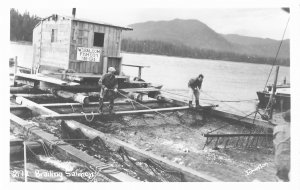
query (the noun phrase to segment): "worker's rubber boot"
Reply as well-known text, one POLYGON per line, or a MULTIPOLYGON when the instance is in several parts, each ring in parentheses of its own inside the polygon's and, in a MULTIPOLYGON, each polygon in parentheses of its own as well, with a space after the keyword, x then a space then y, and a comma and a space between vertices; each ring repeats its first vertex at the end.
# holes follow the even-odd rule
POLYGON ((111 114, 115 114, 114 110, 113 109, 113 105, 110 105, 109 108, 109 113, 111 114))
POLYGON ((103 98, 99 98, 99 106, 98 111, 101 116, 103 113, 103 98))
POLYGON ((189 108, 192 108, 193 107, 192 102, 193 101, 189 101, 189 108))
POLYGON ((200 108, 201 106, 199 104, 199 100, 196 100, 196 108, 200 108))

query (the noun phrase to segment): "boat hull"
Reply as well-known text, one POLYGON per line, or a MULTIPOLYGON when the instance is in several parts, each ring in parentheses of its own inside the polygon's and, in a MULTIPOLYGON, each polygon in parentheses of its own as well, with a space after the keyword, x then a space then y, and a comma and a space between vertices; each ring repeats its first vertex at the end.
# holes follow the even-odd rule
MULTIPOLYGON (((286 110, 290 109, 290 95, 282 94, 276 94, 275 97, 276 102, 275 103, 275 108, 277 109, 286 110)), ((257 94, 259 101, 259 106, 263 108, 265 108, 267 105, 269 101, 271 94, 267 92, 259 91, 258 90, 257 94)))

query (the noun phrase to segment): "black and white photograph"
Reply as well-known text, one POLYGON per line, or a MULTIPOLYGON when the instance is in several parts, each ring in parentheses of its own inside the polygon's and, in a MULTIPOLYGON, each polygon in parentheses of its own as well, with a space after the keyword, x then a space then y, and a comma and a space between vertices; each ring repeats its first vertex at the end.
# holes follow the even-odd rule
POLYGON ((300 15, 300 3, 246 6, 225 3, 221 6, 202 6, 201 2, 176 6, 169 1, 148 6, 138 1, 107 4, 103 1, 65 2, 59 7, 59 1, 45 1, 41 7, 28 3, 13 4, 6 8, 9 39, 7 50, 3 63, 5 67, 9 64, 8 71, 2 75, 9 84, 2 83, 8 88, 4 99, 10 99, 6 113, 7 125, 3 125, 7 146, 9 159, 3 163, 9 170, 5 174, 10 184, 52 182, 80 182, 86 184, 93 182, 95 186, 110 182, 247 182, 255 183, 264 182, 297 182, 295 159, 292 155, 299 156, 299 149, 293 149, 297 134, 297 105, 292 103, 297 96, 292 91, 299 86, 292 76, 298 62, 292 57, 300 51, 293 49, 297 43, 293 41, 296 29, 294 18, 300 15), (296 137, 291 139, 291 130, 296 137))

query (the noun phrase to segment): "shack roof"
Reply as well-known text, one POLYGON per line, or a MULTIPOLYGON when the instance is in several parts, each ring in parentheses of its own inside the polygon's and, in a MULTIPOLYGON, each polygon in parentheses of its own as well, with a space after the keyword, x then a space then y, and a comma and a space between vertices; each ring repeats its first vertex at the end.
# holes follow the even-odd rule
MULTIPOLYGON (((58 15, 56 16, 64 17, 64 18, 76 21, 89 23, 94 24, 96 24, 106 26, 114 27, 119 28, 125 30, 133 30, 132 28, 125 26, 116 25, 100 21, 96 21, 88 19, 83 18, 79 18, 75 17, 76 18, 69 16, 58 15)), ((53 15, 52 15, 41 20, 42 21, 46 20, 55 15, 54 13, 53 15)), ((36 27, 42 22, 40 22, 34 27, 36 27)))

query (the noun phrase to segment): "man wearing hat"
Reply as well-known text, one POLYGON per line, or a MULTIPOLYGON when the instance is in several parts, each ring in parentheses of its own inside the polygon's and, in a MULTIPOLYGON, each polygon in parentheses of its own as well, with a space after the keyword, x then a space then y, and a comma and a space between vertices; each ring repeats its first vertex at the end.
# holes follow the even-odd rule
POLYGON ((114 67, 109 67, 108 69, 108 73, 104 74, 99 80, 98 83, 101 87, 100 93, 99 104, 99 113, 102 114, 104 98, 110 99, 109 100, 110 104, 109 107, 109 111, 112 115, 113 111, 113 109, 114 103, 115 93, 117 93, 118 84, 117 79, 116 79, 114 74, 116 71, 114 67))
POLYGON ((204 76, 201 74, 195 78, 190 79, 188 83, 189 91, 189 96, 190 98, 189 103, 189 107, 192 107, 192 103, 194 98, 195 98, 196 107, 200 107, 199 103, 199 99, 200 91, 202 84, 204 76))

